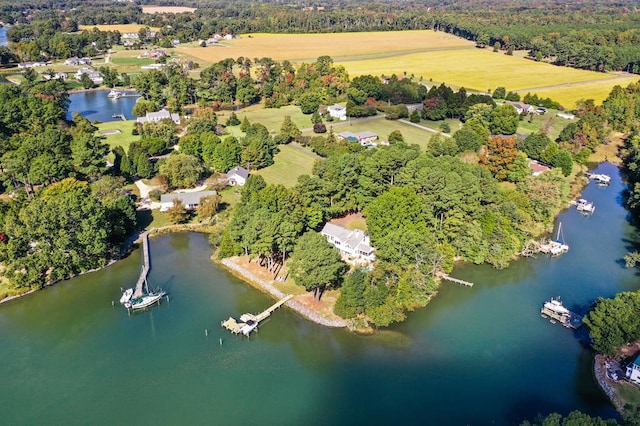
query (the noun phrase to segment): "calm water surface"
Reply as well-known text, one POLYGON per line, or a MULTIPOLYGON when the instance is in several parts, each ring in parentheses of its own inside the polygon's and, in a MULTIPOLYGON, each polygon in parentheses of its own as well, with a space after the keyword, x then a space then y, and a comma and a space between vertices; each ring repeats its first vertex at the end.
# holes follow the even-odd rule
POLYGON ((138 97, 122 97, 118 99, 111 99, 106 96, 110 90, 94 90, 96 91, 78 92, 70 94, 70 105, 67 115, 67 119, 71 119, 74 113, 79 113, 84 117, 91 121, 110 122, 108 121, 120 120, 120 118, 114 118, 112 114, 124 114, 128 120, 137 118, 131 113, 132 109, 138 97))
POLYGON ((4 27, 0 27, 0 46, 6 46, 8 42, 7 38, 7 34, 8 28, 4 27))
POLYGON ((406 322, 371 337, 355 336, 343 330, 332 330, 305 321, 286 309, 280 310, 250 339, 233 337, 221 329, 219 322, 231 315, 259 311, 273 301, 216 267, 209 259, 211 251, 204 235, 180 234, 161 237, 151 241, 152 266, 150 281, 171 291, 171 302, 130 317, 121 307, 110 304, 120 296, 120 287, 135 283, 140 267, 140 251, 104 271, 77 278, 0 307, 0 358, 4 370, 0 386, 0 410, 4 424, 114 424, 321 425, 408 424, 458 425, 515 424, 540 412, 579 410, 609 418, 616 413, 598 389, 591 376, 592 355, 581 342, 585 337, 540 318, 539 309, 544 300, 559 295, 571 308, 587 308, 597 297, 640 288, 640 279, 621 265, 621 259, 636 240, 636 230, 629 225, 619 197, 623 188, 615 167, 603 164, 599 170, 612 175, 613 183, 605 189, 590 183, 582 196, 597 204, 595 215, 585 218, 573 209, 559 215, 570 252, 559 258, 522 259, 503 271, 481 266, 461 266, 453 275, 476 282, 473 289, 446 283, 430 306, 410 314, 406 322))

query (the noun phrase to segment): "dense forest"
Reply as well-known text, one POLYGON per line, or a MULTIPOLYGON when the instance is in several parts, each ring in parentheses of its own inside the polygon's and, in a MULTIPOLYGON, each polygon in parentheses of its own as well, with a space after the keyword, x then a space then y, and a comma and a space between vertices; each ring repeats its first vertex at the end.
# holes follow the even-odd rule
POLYGON ((231 33, 236 34, 256 32, 295 33, 378 31, 429 29, 448 32, 475 41, 480 46, 489 46, 510 53, 517 49, 527 50, 530 59, 595 71, 621 70, 640 73, 640 35, 637 2, 631 0, 605 1, 571 1, 549 0, 523 3, 506 0, 440 2, 430 1, 391 1, 361 2, 353 0, 326 1, 321 4, 303 2, 291 3, 263 1, 207 1, 193 2, 173 1, 167 3, 197 8, 195 13, 152 15, 142 13, 141 4, 163 4, 158 2, 53 1, 31 0, 25 3, 0 2, 0 21, 14 24, 9 37, 16 42, 32 41, 51 31, 67 33, 82 25, 135 23, 162 28, 157 36, 161 41, 177 37, 185 41, 206 39, 215 33, 231 33))

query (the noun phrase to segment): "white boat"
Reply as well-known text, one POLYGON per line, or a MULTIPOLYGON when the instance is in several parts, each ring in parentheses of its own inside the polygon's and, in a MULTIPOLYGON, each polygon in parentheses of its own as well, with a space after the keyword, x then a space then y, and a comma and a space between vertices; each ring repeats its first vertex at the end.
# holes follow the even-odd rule
POLYGON ((584 214, 589 214, 594 212, 595 211, 595 207, 593 203, 588 201, 584 199, 578 199, 577 202, 576 206, 577 210, 583 213, 584 214))
POLYGON ((541 251, 551 254, 553 256, 557 256, 564 253, 568 252, 569 246, 565 244, 562 232, 562 223, 560 222, 555 240, 549 240, 548 243, 541 246, 541 251))
POLYGON ((605 174, 592 174, 588 175, 591 180, 595 180, 596 181, 598 185, 609 185, 611 178, 611 177, 605 174))
POLYGON ((126 289, 120 299, 120 303, 123 304, 129 302, 133 294, 134 290, 133 288, 128 288, 130 289, 126 289))
POLYGON ((117 99, 123 96, 123 93, 112 89, 108 94, 107 97, 113 99, 117 99))
POLYGON ((544 308, 545 308, 556 313, 560 315, 567 315, 571 312, 566 308, 565 308, 560 300, 553 298, 550 299, 550 300, 544 303, 544 308))
POLYGON ((128 309, 137 310, 146 308, 156 303, 162 299, 167 293, 159 289, 159 291, 147 293, 140 297, 132 299, 123 305, 128 309))

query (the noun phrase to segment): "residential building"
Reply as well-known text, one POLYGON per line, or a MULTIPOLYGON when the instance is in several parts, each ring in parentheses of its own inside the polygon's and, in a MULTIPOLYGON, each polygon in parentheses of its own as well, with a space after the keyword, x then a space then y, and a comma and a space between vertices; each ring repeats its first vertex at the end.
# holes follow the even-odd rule
POLYGON ((20 63, 18 64, 18 68, 22 69, 39 67, 46 66, 46 63, 44 62, 26 62, 24 63, 20 63))
POLYGON ((346 111, 346 107, 342 105, 336 104, 327 107, 327 111, 331 117, 338 119, 343 121, 347 119, 346 111))
POLYGON ((550 168, 550 167, 535 160, 530 160, 529 165, 529 167, 533 176, 537 176, 551 169, 550 168))
POLYGON ((511 105, 517 110, 518 114, 527 114, 532 113, 536 110, 535 109, 534 107, 525 103, 519 102, 509 102, 507 103, 511 105))
POLYGON ((245 184, 249 174, 248 170, 240 166, 236 166, 236 167, 232 169, 227 172, 227 184, 233 186, 237 185, 242 186, 245 184))
POLYGON ((321 235, 325 236, 328 242, 335 246, 339 250, 344 261, 354 265, 370 263, 375 260, 374 248, 370 247, 370 238, 364 231, 356 229, 350 230, 341 226, 327 222, 321 231, 321 235))
POLYGON ((103 77, 101 73, 90 68, 85 67, 81 67, 83 68, 78 69, 76 73, 74 75, 77 80, 81 79, 83 74, 87 74, 90 79, 96 84, 102 84, 103 82, 103 77))
POLYGON ((175 113, 171 113, 164 108, 157 112, 147 112, 145 117, 138 117, 136 122, 144 124, 148 122, 152 122, 156 123, 162 120, 168 119, 173 121, 176 124, 180 124, 181 120, 179 115, 175 113))
POLYGON ((366 131, 355 133, 349 131, 339 132, 337 136, 340 139, 346 140, 349 142, 357 142, 364 146, 373 145, 378 138, 378 135, 372 132, 366 131))
POLYGON ((626 367, 626 376, 628 380, 636 384, 640 384, 640 354, 638 354, 634 361, 626 367))
POLYGON ((186 210, 193 210, 197 208, 200 202, 201 198, 218 194, 216 191, 200 191, 198 192, 189 192, 166 194, 161 194, 160 205, 160 212, 166 212, 169 208, 173 206, 174 200, 177 199, 181 201, 186 210))

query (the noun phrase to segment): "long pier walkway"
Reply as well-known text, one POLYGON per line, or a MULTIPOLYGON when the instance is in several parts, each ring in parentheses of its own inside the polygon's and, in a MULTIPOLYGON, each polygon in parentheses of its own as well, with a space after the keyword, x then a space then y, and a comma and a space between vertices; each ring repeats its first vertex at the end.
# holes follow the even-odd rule
POLYGON ((283 305, 294 296, 290 294, 277 302, 262 312, 256 315, 246 313, 241 316, 239 321, 231 317, 225 321, 222 322, 222 326, 230 331, 234 334, 243 334, 248 336, 250 333, 256 329, 259 323, 267 318, 276 310, 283 305))
POLYGON ((440 277, 445 280, 462 285, 469 286, 467 287, 472 287, 474 284, 471 282, 455 278, 450 276, 446 274, 442 274, 440 277))
POLYGON ((143 246, 143 261, 142 270, 138 280, 136 284, 134 293, 132 297, 135 298, 141 297, 144 293, 144 284, 147 278, 150 268, 149 244, 148 243, 148 231, 144 231, 141 235, 143 246))

